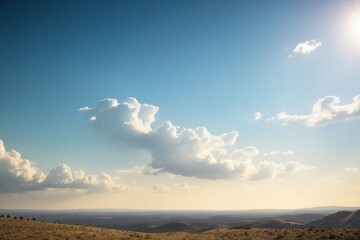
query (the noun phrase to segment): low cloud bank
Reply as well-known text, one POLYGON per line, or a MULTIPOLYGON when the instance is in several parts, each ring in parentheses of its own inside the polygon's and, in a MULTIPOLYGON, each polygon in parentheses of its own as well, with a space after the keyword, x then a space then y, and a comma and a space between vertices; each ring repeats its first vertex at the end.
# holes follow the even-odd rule
POLYGON ((73 171, 69 166, 62 164, 52 170, 47 174, 36 167, 34 163, 29 160, 22 158, 20 153, 14 150, 6 151, 3 141, 0 139, 0 192, 5 193, 12 193, 28 191, 42 190, 50 188, 73 189, 81 189, 85 192, 99 192, 108 191, 119 192, 124 191, 126 187, 115 182, 113 178, 108 174, 92 175, 88 175, 82 170, 73 171))

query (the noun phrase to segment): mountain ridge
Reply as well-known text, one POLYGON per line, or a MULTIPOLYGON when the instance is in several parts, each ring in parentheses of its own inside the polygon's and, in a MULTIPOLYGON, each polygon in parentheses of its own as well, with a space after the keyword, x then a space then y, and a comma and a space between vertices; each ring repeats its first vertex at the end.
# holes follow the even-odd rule
POLYGON ((278 217, 260 221, 249 224, 243 225, 245 227, 268 228, 278 228, 283 229, 287 228, 291 229, 296 228, 315 228, 313 227, 320 228, 360 228, 360 209, 354 211, 339 211, 335 213, 328 215, 316 220, 310 221, 306 223, 301 223, 289 220, 284 215, 284 218, 278 217))
POLYGON ((309 222, 310 223, 305 224, 305 226, 310 227, 321 227, 342 228, 360 228, 360 208, 359 210, 353 211, 340 211, 333 214, 328 215, 321 219, 309 222))

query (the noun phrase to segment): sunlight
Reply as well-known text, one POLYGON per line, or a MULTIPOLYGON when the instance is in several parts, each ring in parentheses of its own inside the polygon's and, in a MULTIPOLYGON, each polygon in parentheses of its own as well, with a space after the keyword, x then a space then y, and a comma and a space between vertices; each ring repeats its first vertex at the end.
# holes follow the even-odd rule
POLYGON ((354 40, 359 40, 360 42, 360 14, 356 16, 353 16, 351 20, 350 21, 350 25, 349 23, 350 29, 350 31, 352 35, 352 37, 357 38, 354 40))

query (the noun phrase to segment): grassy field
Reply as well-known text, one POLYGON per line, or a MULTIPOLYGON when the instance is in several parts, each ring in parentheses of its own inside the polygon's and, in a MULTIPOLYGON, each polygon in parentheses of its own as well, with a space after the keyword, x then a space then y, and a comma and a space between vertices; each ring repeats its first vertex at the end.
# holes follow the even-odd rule
POLYGON ((53 239, 65 240, 76 239, 125 239, 147 239, 196 240, 211 239, 215 240, 228 239, 252 239, 256 240, 288 239, 337 239, 356 240, 360 239, 360 229, 321 229, 317 228, 305 229, 261 229, 257 228, 249 229, 230 229, 224 228, 198 233, 187 233, 181 232, 152 234, 126 231, 120 230, 81 226, 68 225, 55 223, 23 220, 17 219, 12 219, 0 218, 0 240, 11 239, 25 239, 29 240, 34 239, 38 240, 53 239))

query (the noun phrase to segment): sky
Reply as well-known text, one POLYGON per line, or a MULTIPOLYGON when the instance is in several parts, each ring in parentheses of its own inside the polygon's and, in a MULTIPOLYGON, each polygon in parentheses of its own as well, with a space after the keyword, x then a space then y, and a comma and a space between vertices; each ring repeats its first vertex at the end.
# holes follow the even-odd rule
POLYGON ((31 209, 117 208, 125 209, 231 209, 296 208, 320 206, 360 206, 360 81, 360 3, 356 1, 151 1, 0 1, 0 208, 31 209))

